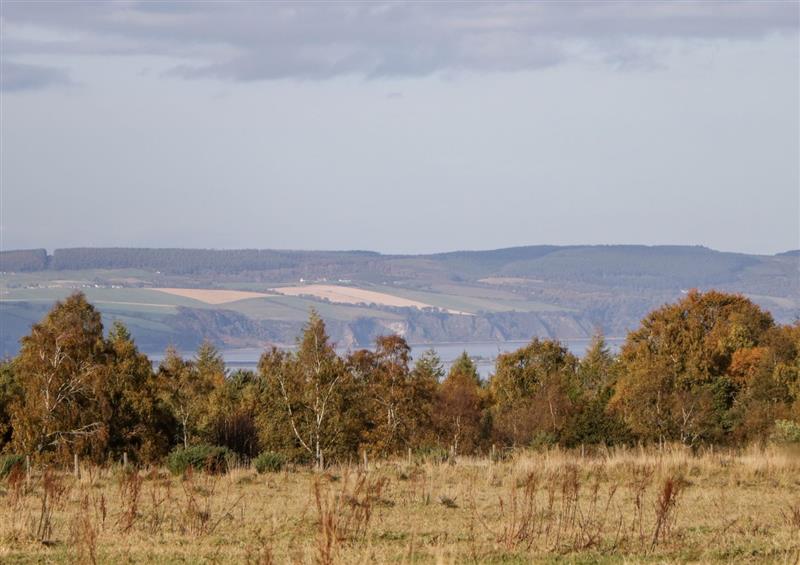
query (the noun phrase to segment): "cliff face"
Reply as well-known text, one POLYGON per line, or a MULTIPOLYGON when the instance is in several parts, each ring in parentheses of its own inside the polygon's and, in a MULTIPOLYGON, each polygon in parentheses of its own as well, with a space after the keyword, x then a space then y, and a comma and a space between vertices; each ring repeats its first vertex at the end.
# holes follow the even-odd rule
MULTIPOLYGON (((339 346, 352 348, 373 346, 376 337, 392 333, 400 334, 413 343, 527 340, 534 336, 567 339, 590 337, 595 326, 578 314, 552 313, 510 313, 479 315, 473 316, 411 311, 405 320, 370 318, 363 318, 348 322, 330 321, 326 326, 331 337, 339 346)), ((170 322, 181 347, 193 348, 205 338, 230 347, 260 347, 269 344, 293 344, 302 329, 302 322, 254 321, 234 311, 181 308, 170 322)), ((146 345, 163 349, 168 343, 158 344, 150 340, 146 345)))

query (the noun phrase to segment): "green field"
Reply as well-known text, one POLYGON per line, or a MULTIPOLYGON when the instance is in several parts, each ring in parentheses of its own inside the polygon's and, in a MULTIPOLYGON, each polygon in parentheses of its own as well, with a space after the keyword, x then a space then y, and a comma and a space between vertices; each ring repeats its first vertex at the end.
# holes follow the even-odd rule
POLYGON ((406 288, 393 285, 359 285, 360 288, 377 291, 427 303, 439 308, 459 311, 474 314, 480 313, 511 312, 567 312, 572 310, 554 305, 528 300, 521 296, 515 296, 511 293, 476 287, 448 285, 441 289, 447 292, 435 292, 439 287, 435 287, 431 290, 419 290, 406 288))

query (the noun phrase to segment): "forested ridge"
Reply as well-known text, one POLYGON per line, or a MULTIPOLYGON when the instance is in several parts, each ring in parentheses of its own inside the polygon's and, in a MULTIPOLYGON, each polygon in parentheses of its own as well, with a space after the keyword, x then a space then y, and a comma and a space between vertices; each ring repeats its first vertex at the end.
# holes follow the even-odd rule
POLYGON ((492 276, 521 277, 543 277, 555 280, 583 281, 624 286, 655 287, 697 286, 734 280, 746 268, 793 262, 796 271, 795 252, 766 256, 721 252, 698 246, 595 245, 590 246, 531 246, 482 251, 464 251, 423 255, 386 255, 369 251, 338 251, 173 249, 123 248, 78 248, 56 249, 51 256, 43 249, 0 252, 0 272, 28 272, 45 270, 140 269, 176 275, 221 274, 229 275, 273 271, 287 275, 368 277, 381 275, 407 277, 416 271, 434 269, 443 276, 457 281, 492 276))
POLYGON ((97 269, 134 269, 157 270, 175 274, 193 274, 205 272, 234 273, 245 271, 271 270, 295 267, 303 263, 334 261, 358 261, 378 253, 367 252, 328 252, 277 250, 221 250, 166 248, 160 249, 137 248, 69 248, 55 250, 52 255, 47 255, 45 249, 0 252, 0 261, 3 271, 70 270, 97 269))
POLYGON ((99 313, 80 292, 57 304, 22 340, 21 352, 0 366, 0 449, 46 461, 70 461, 74 453, 101 464, 125 455, 139 462, 159 462, 170 453, 191 450, 248 458, 260 455, 303 463, 346 461, 366 452, 381 458, 409 450, 455 454, 477 454, 521 447, 631 444, 675 441, 693 447, 712 444, 737 446, 756 441, 800 441, 800 323, 777 325, 769 314, 739 294, 691 291, 683 300, 652 311, 628 337, 618 356, 611 353, 599 334, 586 355, 579 359, 558 341, 534 339, 522 348, 499 356, 489 381, 482 382, 471 359, 465 354, 446 372, 432 350, 412 361, 408 344, 398 335, 379 336, 374 347, 339 355, 328 337, 324 321, 312 311, 294 351, 271 348, 262 354, 257 371, 227 372, 221 355, 210 342, 202 345, 192 359, 183 358, 171 349, 157 368, 137 348, 125 326, 118 322, 106 333, 99 313))

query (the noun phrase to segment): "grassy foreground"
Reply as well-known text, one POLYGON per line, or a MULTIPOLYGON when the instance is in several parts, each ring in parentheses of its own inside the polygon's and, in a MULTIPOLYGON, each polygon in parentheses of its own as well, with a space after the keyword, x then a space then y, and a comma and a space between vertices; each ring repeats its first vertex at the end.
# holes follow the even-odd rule
POLYGON ((159 563, 232 562, 266 563, 479 562, 755 562, 797 563, 800 558, 800 455, 775 449, 693 454, 676 447, 660 451, 618 450, 588 456, 560 451, 520 453, 503 462, 460 457, 456 462, 407 461, 371 462, 366 473, 360 466, 334 466, 321 473, 302 468, 261 475, 250 468, 239 468, 219 477, 200 473, 175 478, 162 469, 125 471, 121 468, 83 468, 79 480, 68 472, 14 471, 0 485, 0 563, 65 562, 92 563, 155 562, 159 563))

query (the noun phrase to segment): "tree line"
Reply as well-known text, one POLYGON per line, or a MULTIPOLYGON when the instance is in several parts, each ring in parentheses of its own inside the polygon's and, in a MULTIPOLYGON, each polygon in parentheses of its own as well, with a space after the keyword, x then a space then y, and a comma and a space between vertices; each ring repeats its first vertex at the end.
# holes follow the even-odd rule
POLYGON ((0 251, 0 272, 20 272, 46 270, 118 269, 141 269, 173 274, 223 273, 228 274, 286 269, 309 269, 313 271, 345 266, 362 266, 380 255, 374 252, 358 251, 310 251, 237 249, 229 250, 162 248, 56 248, 51 256, 44 249, 0 251))
POLYGON ((741 295, 692 291, 682 300, 653 311, 629 334, 618 355, 611 352, 600 335, 580 360, 558 341, 536 339, 515 351, 498 356, 493 374, 484 383, 466 352, 447 371, 433 350, 412 361, 409 344, 399 335, 379 336, 374 347, 338 355, 321 318, 312 312, 294 351, 271 348, 262 354, 257 370, 227 372, 221 354, 206 341, 191 359, 170 348, 157 368, 139 351, 127 329, 117 321, 106 334, 99 313, 79 292, 60 302, 22 339, 19 355, 0 364, 0 450, 50 461, 70 461, 74 453, 102 464, 123 456, 145 463, 160 462, 171 450, 200 445, 222 446, 246 458, 269 450, 295 462, 320 463, 357 458, 364 451, 379 457, 412 451, 446 450, 459 454, 481 454, 498 447, 605 445, 676 440, 690 446, 709 444, 739 445, 768 439, 780 431, 800 442, 800 323, 778 326, 769 315, 741 295))
POLYGON ((45 249, 31 249, 29 250, 16 250, 0 251, 0 272, 25 272, 45 270, 48 266, 48 256, 45 249))

